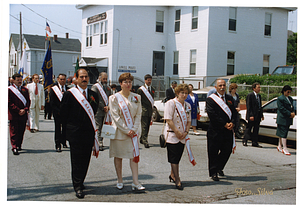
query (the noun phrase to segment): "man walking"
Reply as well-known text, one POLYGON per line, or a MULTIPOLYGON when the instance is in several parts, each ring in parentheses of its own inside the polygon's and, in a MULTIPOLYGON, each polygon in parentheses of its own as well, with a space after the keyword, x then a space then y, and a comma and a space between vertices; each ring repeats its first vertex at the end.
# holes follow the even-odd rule
POLYGON ((71 171, 73 187, 76 193, 76 197, 80 198, 84 198, 83 190, 86 187, 83 185, 88 169, 92 150, 95 140, 95 134, 97 130, 94 118, 94 114, 96 114, 98 106, 98 98, 97 94, 93 91, 87 88, 89 80, 88 72, 84 69, 77 69, 76 76, 77 82, 77 86, 70 89, 64 93, 62 100, 60 113, 63 125, 66 131, 66 137, 69 142, 70 146, 71 165, 72 173, 71 171))
POLYGON ((154 95, 155 91, 153 87, 151 86, 152 80, 152 75, 148 74, 144 76, 145 84, 138 89, 137 92, 141 97, 142 110, 142 114, 141 123, 142 131, 140 139, 140 144, 144 144, 145 148, 149 148, 150 147, 148 141, 148 135, 152 117, 152 112, 154 101, 154 95))
POLYGON ((22 145, 24 134, 24 133, 26 126, 26 122, 28 118, 28 112, 30 104, 29 94, 27 88, 22 86, 22 77, 21 75, 16 73, 11 77, 14 81, 13 85, 8 87, 8 118, 10 121, 9 129, 10 131, 10 137, 12 149, 14 155, 19 155, 19 151, 23 150, 22 149, 22 145))
POLYGON ((207 145, 208 153, 209 175, 214 181, 219 181, 218 174, 221 176, 225 176, 223 170, 229 158, 231 153, 234 148, 235 144, 233 132, 234 123, 236 123, 237 113, 233 103, 233 98, 225 93, 226 89, 226 82, 222 79, 217 79, 215 87, 217 92, 208 97, 206 101, 206 106, 208 115, 210 119, 209 127, 207 131, 207 145))
POLYGON ((37 131, 39 131, 39 118, 40 110, 44 110, 45 101, 44 94, 44 88, 42 84, 39 84, 39 76, 38 74, 34 74, 32 77, 33 82, 27 85, 31 102, 30 107, 30 131, 33 133, 37 131))
POLYGON ((109 120, 108 98, 111 94, 111 90, 109 86, 107 84, 107 80, 108 78, 107 73, 103 72, 102 71, 99 75, 99 79, 98 83, 94 84, 91 89, 92 91, 96 92, 99 99, 99 103, 97 112, 95 116, 96 125, 98 130, 98 134, 99 148, 100 151, 103 151, 103 146, 104 148, 103 141, 103 137, 101 137, 101 135, 102 127, 105 121, 104 119, 107 118, 105 119, 109 120))
POLYGON ((262 146, 258 144, 258 137, 259 127, 261 120, 264 120, 263 112, 261 107, 262 105, 261 99, 261 95, 259 93, 261 88, 259 83, 255 82, 257 83, 253 83, 252 88, 253 92, 252 92, 247 95, 246 102, 247 111, 246 114, 246 118, 248 122, 245 132, 245 135, 243 141, 243 146, 247 146, 247 140, 251 139, 252 137, 252 146, 262 148, 262 146), (252 127, 253 129, 253 133, 251 133, 252 127))
POLYGON ((57 78, 57 84, 52 87, 50 91, 50 103, 52 108, 54 119, 55 126, 55 130, 54 139, 56 152, 61 152, 61 145, 63 145, 63 148, 67 148, 66 141, 66 135, 65 130, 66 129, 62 130, 62 120, 60 111, 61 103, 64 92, 66 92, 67 89, 65 84, 66 82, 66 75, 64 74, 59 74, 57 78))
POLYGON ((170 100, 171 99, 175 98, 175 89, 177 86, 177 82, 175 81, 173 81, 171 85, 171 87, 166 90, 166 101, 170 100))

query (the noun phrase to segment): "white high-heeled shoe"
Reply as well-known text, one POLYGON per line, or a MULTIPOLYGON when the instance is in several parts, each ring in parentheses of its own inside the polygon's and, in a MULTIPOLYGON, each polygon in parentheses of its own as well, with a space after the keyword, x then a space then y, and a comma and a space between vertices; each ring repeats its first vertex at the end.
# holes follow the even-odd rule
POLYGON ((132 184, 132 189, 133 191, 137 190, 140 191, 145 190, 145 187, 140 184, 136 185, 133 183, 132 184))
POLYGON ((291 155, 288 150, 283 149, 282 152, 283 154, 287 155, 291 155))
POLYGON ((117 183, 117 186, 116 184, 117 189, 122 190, 124 186, 123 183, 117 183))

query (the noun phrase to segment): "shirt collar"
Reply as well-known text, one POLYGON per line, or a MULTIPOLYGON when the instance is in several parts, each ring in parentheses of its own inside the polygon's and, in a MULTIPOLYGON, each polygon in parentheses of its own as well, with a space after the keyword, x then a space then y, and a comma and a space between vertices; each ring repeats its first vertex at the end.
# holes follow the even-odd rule
POLYGON ((257 96, 257 93, 254 91, 253 91, 255 96, 257 96))
POLYGON ((65 91, 65 87, 63 86, 59 83, 58 84, 59 88, 62 90, 63 87, 64 89, 65 91))
POLYGON ((82 89, 81 87, 77 85, 77 86, 81 93, 83 93, 84 90, 86 93, 86 97, 88 97, 88 91, 86 87, 86 89, 82 89))

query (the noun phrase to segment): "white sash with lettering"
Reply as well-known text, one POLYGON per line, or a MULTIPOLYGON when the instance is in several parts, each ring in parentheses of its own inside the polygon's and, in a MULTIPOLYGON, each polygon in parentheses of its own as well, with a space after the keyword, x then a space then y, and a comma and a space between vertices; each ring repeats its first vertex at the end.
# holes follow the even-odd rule
MULTIPOLYGON (((180 117, 181 121, 184 131, 188 131, 188 129, 186 129, 187 125, 187 115, 183 105, 175 98, 175 106, 180 117)), ((196 162, 193 156, 190 145, 190 139, 187 134, 185 139, 185 143, 189 158, 190 161, 193 165, 194 167, 196 164, 196 162)))
POLYGON ((93 110, 90 104, 84 96, 79 90, 78 88, 74 87, 70 89, 69 90, 77 100, 86 112, 88 115, 93 126, 95 132, 94 149, 93 154, 97 159, 99 152, 99 144, 97 140, 97 130, 95 121, 94 114, 93 110))
MULTIPOLYGON (((231 120, 232 114, 232 113, 230 109, 226 103, 221 98, 215 94, 211 94, 209 97, 213 99, 220 107, 228 116, 231 120)), ((233 132, 233 149, 232 151, 234 155, 234 151, 236 148, 236 146, 234 134, 233 132)))
POLYGON ((8 88, 21 100, 24 105, 25 107, 27 102, 26 100, 22 93, 15 87, 13 86, 9 86, 8 88))
MULTIPOLYGON (((127 126, 130 130, 132 129, 134 124, 128 107, 123 97, 120 93, 116 93, 115 96, 117 98, 119 106, 123 114, 125 121, 125 122, 127 126)), ((139 162, 139 148, 138 139, 138 135, 137 133, 132 137, 133 149, 133 154, 134 158, 133 161, 137 163, 139 162)))
MULTIPOLYGON (((106 106, 108 106, 108 102, 109 103, 107 95, 103 89, 100 85, 101 84, 97 83, 95 85, 99 91, 104 101, 106 106)), ((109 110, 106 115, 105 122, 103 123, 110 125, 111 125, 112 121, 111 123, 111 116, 109 110)))
POLYGON ((152 106, 152 109, 154 105, 154 101, 153 98, 149 92, 146 88, 145 86, 141 86, 140 88, 144 93, 150 102, 152 106))
POLYGON ((52 88, 59 100, 61 102, 63 95, 61 91, 57 85, 53 86, 52 88))

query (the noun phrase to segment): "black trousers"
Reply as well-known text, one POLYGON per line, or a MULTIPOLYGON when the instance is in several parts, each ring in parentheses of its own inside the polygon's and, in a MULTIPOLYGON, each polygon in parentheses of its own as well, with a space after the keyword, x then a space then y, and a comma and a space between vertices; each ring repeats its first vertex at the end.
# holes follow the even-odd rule
POLYGON ((246 141, 251 139, 253 144, 258 142, 258 136, 260 121, 248 121, 248 123, 245 131, 245 135, 243 141, 246 142, 246 141), (251 133, 252 129, 253 127, 253 133, 251 133))
POLYGON ((72 172, 71 172, 73 187, 75 191, 79 190, 83 188, 83 184, 87 173, 90 161, 93 144, 93 140, 89 141, 82 142, 69 142, 70 144, 71 165, 72 172))
POLYGON ((233 140, 233 136, 231 132, 229 132, 224 133, 218 133, 222 135, 207 137, 208 160, 209 170, 209 176, 211 176, 216 173, 220 170, 223 170, 232 152, 233 140))
POLYGON ((140 138, 141 142, 146 143, 148 143, 148 136, 151 120, 152 117, 150 116, 151 117, 147 116, 142 116, 141 121, 141 125, 142 131, 141 136, 140 138))
POLYGON ((61 118, 56 116, 54 116, 55 129, 54 140, 55 144, 55 148, 60 148, 61 146, 61 144, 66 145, 66 133, 65 128, 62 127, 61 118))
POLYGON ((45 120, 46 118, 51 119, 52 115, 52 108, 50 104, 51 103, 47 103, 45 100, 44 116, 45 120))

